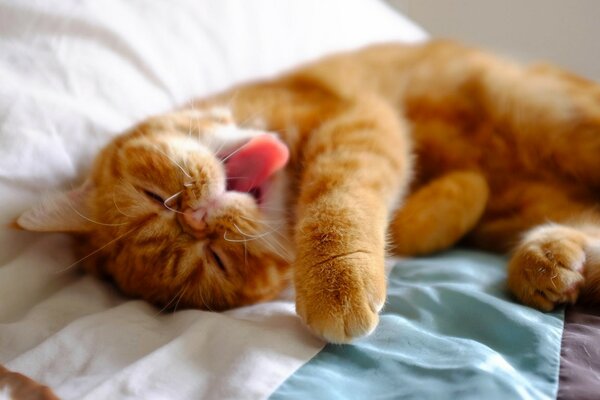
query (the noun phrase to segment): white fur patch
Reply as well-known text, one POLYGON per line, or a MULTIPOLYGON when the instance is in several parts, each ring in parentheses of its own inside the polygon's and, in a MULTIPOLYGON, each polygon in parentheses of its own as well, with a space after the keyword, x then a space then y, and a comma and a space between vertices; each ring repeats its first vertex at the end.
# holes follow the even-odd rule
POLYGON ((192 136, 178 135, 176 136, 165 136, 164 142, 169 146, 169 152, 172 154, 180 154, 192 151, 195 152, 207 154, 212 152, 206 147, 196 138, 192 136))
POLYGON ((234 148, 241 146, 244 143, 264 132, 258 130, 244 129, 240 128, 235 125, 218 125, 214 130, 212 134, 213 139, 217 148, 213 149, 218 152, 219 148, 225 149, 234 148))

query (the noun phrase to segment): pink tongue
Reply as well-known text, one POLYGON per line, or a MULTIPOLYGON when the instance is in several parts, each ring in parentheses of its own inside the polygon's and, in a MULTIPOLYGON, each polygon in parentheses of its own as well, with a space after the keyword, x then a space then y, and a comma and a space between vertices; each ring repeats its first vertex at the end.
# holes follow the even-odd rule
POLYGON ((287 147, 274 136, 267 134, 263 134, 253 138, 234 153, 226 160, 226 171, 228 179, 228 189, 236 191, 249 192, 252 188, 256 188, 266 181, 270 176, 285 166, 289 157, 289 152, 287 147))

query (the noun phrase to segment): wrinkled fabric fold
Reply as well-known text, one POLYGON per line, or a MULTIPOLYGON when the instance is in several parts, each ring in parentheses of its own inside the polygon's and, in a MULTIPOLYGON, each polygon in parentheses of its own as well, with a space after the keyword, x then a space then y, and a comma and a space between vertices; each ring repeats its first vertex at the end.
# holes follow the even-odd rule
POLYGON ((562 310, 546 314, 515 303, 505 289, 505 258, 482 253, 458 250, 434 257, 402 261, 395 266, 389 278, 388 298, 379 326, 373 335, 350 345, 329 345, 285 382, 270 399, 338 398, 349 399, 407 398, 424 399, 551 399, 556 397, 563 318, 562 310))

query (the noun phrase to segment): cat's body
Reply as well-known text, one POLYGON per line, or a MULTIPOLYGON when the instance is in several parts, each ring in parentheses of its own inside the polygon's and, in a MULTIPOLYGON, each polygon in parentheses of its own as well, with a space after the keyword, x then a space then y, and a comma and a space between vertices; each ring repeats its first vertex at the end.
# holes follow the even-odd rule
POLYGON ((547 310, 561 303, 575 301, 581 291, 589 298, 600 297, 600 260, 593 256, 600 233, 595 210, 600 179, 597 156, 600 145, 600 87, 552 68, 540 66, 527 69, 448 42, 433 42, 419 46, 385 45, 328 58, 273 80, 243 85, 174 112, 148 120, 109 145, 98 158, 87 183, 69 195, 41 205, 21 217, 19 223, 27 229, 83 232, 87 268, 111 277, 123 291, 161 305, 222 309, 274 297, 293 274, 299 314, 312 330, 332 342, 344 342, 372 331, 385 300, 384 256, 386 247, 399 254, 412 255, 444 250, 461 240, 478 247, 500 251, 515 249, 509 268, 509 285, 520 301, 547 310), (228 108, 240 129, 232 125, 222 107, 228 108), (260 133, 275 132, 280 139, 260 133))

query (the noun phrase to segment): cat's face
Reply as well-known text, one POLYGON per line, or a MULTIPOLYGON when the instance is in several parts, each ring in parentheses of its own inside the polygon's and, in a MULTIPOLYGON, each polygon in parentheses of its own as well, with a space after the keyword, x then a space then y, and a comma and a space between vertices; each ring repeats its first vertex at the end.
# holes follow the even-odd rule
POLYGON ((45 203, 23 214, 17 223, 29 230, 58 230, 82 233, 83 256, 90 254, 84 261, 88 269, 111 278, 124 293, 145 299, 160 306, 172 308, 191 307, 219 310, 272 298, 285 284, 290 257, 285 206, 285 179, 281 170, 288 158, 287 149, 275 136, 257 131, 238 128, 223 110, 213 110, 209 112, 188 111, 150 120, 115 140, 104 149, 94 164, 88 181, 79 189, 45 203))

